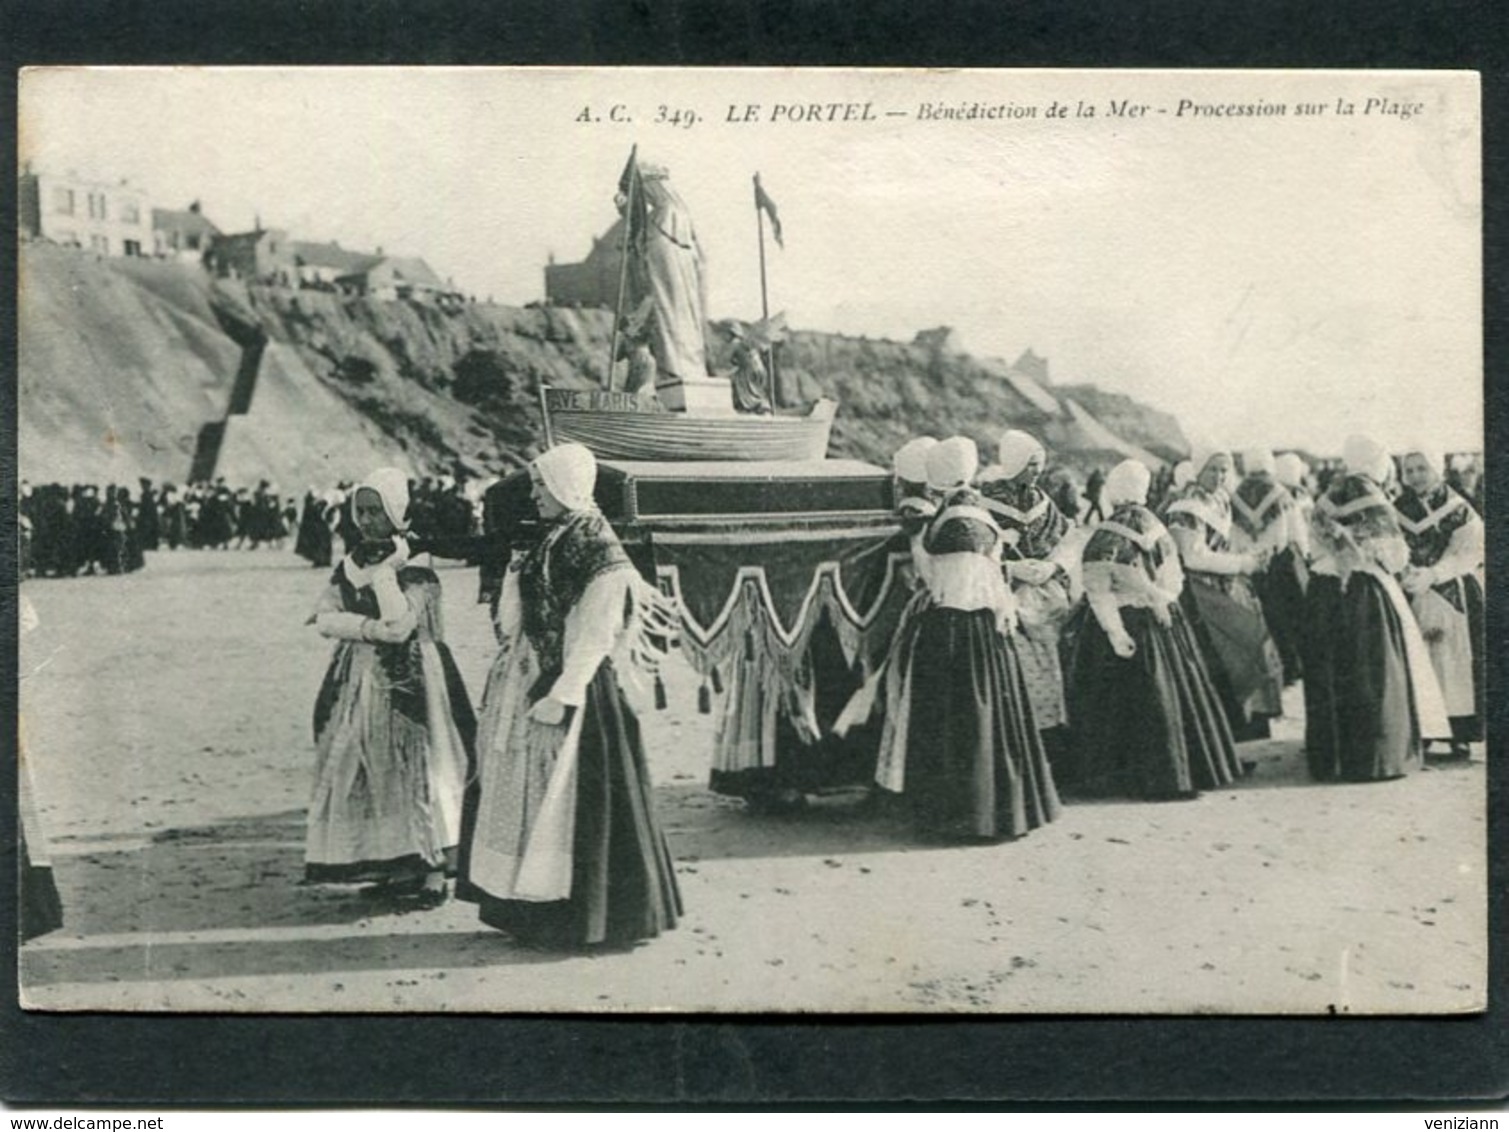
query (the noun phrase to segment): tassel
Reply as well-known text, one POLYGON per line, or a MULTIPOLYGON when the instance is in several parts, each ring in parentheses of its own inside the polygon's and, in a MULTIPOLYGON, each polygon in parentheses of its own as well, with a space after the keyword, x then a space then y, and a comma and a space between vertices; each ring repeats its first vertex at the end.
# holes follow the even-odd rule
POLYGON ((659 674, 657 673, 654 679, 654 705, 656 710, 665 710, 668 704, 666 689, 663 680, 659 674))
POLYGON ((755 642, 753 630, 748 630, 745 635, 745 660, 751 662, 755 660, 755 642))
POLYGON ((714 666, 711 670, 711 682, 714 693, 720 695, 723 693, 724 689, 718 667, 714 666))
POLYGON ((700 714, 706 715, 711 713, 711 698, 708 684, 704 681, 699 687, 698 698, 698 710, 700 714))

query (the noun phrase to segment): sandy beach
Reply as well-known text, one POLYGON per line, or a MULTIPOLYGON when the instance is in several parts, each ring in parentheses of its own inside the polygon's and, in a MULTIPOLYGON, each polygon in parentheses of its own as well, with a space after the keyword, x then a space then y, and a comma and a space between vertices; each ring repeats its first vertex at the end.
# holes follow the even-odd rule
MULTIPOLYGON (((28 580, 21 586, 20 721, 65 910, 65 927, 22 947, 22 1005, 43 1010, 264 1011, 642 1011, 1360 1013, 1470 1012, 1486 1003, 1485 778, 1481 749, 1471 765, 1431 764, 1400 782, 1315 786, 1303 770, 1301 700, 1293 688, 1274 739, 1243 748, 1257 771, 1239 785, 1185 803, 1069 803, 1059 821, 1013 844, 950 849, 918 844, 902 817, 862 807, 862 792, 828 795, 796 815, 762 816, 706 790, 713 717, 699 714, 690 670, 668 671, 669 709, 643 712, 650 763, 688 912, 676 931, 635 949, 565 956, 521 949, 455 900, 433 912, 399 912, 348 889, 301 887, 304 816, 313 761, 310 710, 332 646, 303 624, 324 577, 285 552, 157 552, 135 576, 28 580)), ((442 568, 447 635, 474 698, 495 651, 474 569, 442 568)))

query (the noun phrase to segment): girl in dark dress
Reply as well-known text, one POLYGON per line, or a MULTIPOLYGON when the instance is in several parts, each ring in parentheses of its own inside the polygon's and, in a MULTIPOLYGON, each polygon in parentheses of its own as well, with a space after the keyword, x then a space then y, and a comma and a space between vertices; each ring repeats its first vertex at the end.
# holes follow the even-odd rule
POLYGON ((638 576, 610 525, 592 501, 597 467, 588 449, 569 443, 550 449, 531 465, 536 505, 549 528, 542 539, 508 569, 498 607, 498 632, 502 648, 489 679, 479 731, 477 775, 468 793, 460 897, 478 903, 481 920, 527 945, 556 948, 627 944, 672 929, 683 911, 669 850, 657 820, 638 721, 619 680, 653 664, 652 638, 663 637, 673 623, 663 598, 638 576))

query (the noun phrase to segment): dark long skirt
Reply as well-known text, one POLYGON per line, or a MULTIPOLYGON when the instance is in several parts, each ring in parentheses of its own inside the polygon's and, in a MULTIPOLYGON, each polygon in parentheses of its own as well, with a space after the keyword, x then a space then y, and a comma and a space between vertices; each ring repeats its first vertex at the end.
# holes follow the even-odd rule
POLYGON ((1080 774, 1076 792, 1160 800, 1189 797, 1201 790, 1227 785, 1240 776, 1235 749, 1227 718, 1190 628, 1178 605, 1171 609, 1171 626, 1161 626, 1150 609, 1122 609, 1123 624, 1137 647, 1132 658, 1117 657, 1106 634, 1086 605, 1074 614, 1080 621, 1066 678, 1074 759, 1080 774))
POLYGON ((1320 781, 1373 781, 1400 777, 1419 763, 1421 746, 1410 687, 1402 624, 1380 581, 1368 574, 1353 573, 1344 591, 1339 577, 1320 574, 1312 578, 1306 601, 1305 669, 1306 749, 1311 776, 1320 781))
POLYGON ((908 797, 918 831, 936 837, 997 840, 1018 837, 1058 817, 1060 803, 1011 638, 999 633, 992 610, 961 611, 937 607, 922 614, 913 651, 911 700, 903 794, 908 797))
POLYGON ((1291 547, 1274 556, 1266 571, 1254 577, 1254 585, 1282 665, 1284 685, 1293 684, 1303 677, 1302 657, 1305 591, 1308 581, 1308 570, 1303 560, 1291 547))
POLYGON ((1269 737, 1271 719, 1282 714, 1283 667, 1262 612, 1262 606, 1250 582, 1244 577, 1189 574, 1180 603, 1215 689, 1226 712, 1230 729, 1237 742, 1269 737))
MULTIPOLYGON (((654 812, 653 789, 647 769, 638 721, 619 688, 611 662, 604 662, 590 685, 582 710, 586 713, 580 737, 571 894, 568 899, 546 902, 495 899, 466 881, 469 863, 463 850, 457 897, 478 903, 480 919, 529 946, 564 949, 604 944, 621 945, 655 936, 674 927, 683 910, 670 852, 654 812)), ((477 796, 469 791, 463 814, 462 846, 470 847, 476 820, 477 796)))

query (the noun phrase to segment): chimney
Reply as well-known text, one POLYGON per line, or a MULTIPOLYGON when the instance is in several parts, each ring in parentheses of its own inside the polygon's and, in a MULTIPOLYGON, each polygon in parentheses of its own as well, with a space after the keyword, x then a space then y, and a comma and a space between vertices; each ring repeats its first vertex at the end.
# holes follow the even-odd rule
POLYGON ((190 203, 189 208, 190 212, 197 215, 201 212, 201 202, 197 199, 190 203))

